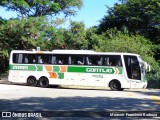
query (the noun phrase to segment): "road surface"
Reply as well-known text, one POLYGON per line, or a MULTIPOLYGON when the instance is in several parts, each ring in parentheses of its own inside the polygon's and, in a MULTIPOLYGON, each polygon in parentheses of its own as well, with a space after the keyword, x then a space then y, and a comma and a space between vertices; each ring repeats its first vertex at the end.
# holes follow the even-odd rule
MULTIPOLYGON (((133 111, 151 111, 151 113, 154 113, 154 111, 160 111, 160 90, 147 90, 149 89, 141 90, 128 90, 120 91, 100 90, 82 89, 60 88, 51 88, 53 87, 47 88, 33 87, 22 85, 0 84, 0 111, 72 111, 86 111, 97 111, 101 113, 97 116, 101 117, 99 116, 106 117, 103 115, 105 111, 106 112, 122 111, 126 112, 133 111)), ((88 116, 94 117, 96 116, 92 115, 94 116, 90 115, 88 116)), ((155 116, 154 117, 158 119, 160 119, 155 116)), ((77 117, 79 114, 76 113, 77 117)), ((85 112, 87 113, 85 114, 91 114, 89 113, 85 112)), ((65 114, 61 114, 63 118, 63 115, 65 114)))

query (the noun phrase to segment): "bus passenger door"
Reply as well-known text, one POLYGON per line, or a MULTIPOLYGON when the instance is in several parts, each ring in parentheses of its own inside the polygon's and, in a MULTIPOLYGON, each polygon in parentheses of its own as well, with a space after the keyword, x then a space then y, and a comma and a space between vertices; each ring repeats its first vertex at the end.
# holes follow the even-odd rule
POLYGON ((131 86, 129 87, 134 88, 140 88, 141 82, 142 84, 141 77, 141 72, 140 68, 139 63, 135 63, 137 64, 132 64, 131 67, 131 86))
POLYGON ((136 56, 124 55, 124 57, 126 69, 127 76, 130 83, 130 88, 139 88, 142 82, 141 79, 141 74, 140 65, 136 56))

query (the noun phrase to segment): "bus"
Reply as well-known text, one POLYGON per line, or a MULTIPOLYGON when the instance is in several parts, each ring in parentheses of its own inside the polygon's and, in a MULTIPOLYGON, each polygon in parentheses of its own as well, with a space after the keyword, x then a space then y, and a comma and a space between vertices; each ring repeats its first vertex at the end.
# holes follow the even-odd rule
POLYGON ((116 91, 120 91, 124 89, 141 88, 146 88, 147 84, 146 75, 147 70, 150 69, 149 65, 144 61, 142 60, 141 56, 137 54, 127 53, 105 52, 97 52, 90 50, 59 50, 47 51, 27 50, 29 51, 23 50, 12 50, 10 54, 9 67, 9 74, 8 81, 15 83, 26 83, 31 86, 47 87, 50 85, 58 85, 79 86, 102 87, 110 87, 111 90, 116 91))

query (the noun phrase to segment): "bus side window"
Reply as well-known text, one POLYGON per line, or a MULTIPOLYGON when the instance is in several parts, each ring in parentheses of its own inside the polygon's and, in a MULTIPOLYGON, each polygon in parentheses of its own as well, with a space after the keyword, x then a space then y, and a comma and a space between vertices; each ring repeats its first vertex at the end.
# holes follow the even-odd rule
POLYGON ((72 65, 76 65, 77 64, 75 56, 71 56, 71 63, 72 65))
POLYGON ((42 64, 43 62, 41 56, 38 56, 38 63, 42 64))
POLYGON ((89 56, 87 57, 86 58, 87 64, 89 65, 93 65, 97 66, 102 64, 102 61, 101 56, 89 56))
POLYGON ((34 54, 28 54, 28 63, 31 64, 36 64, 36 55, 34 54))
POLYGON ((18 57, 18 63, 22 63, 23 55, 24 54, 19 54, 18 57))
POLYGON ((24 64, 28 64, 28 55, 26 54, 24 54, 23 61, 24 64))
POLYGON ((13 60, 12 58, 13 63, 18 63, 18 53, 14 53, 13 56, 13 60))
POLYGON ((78 65, 84 65, 84 58, 85 57, 81 56, 79 57, 78 57, 76 61, 78 65))
POLYGON ((42 54, 38 55, 38 63, 41 64, 51 64, 51 58, 52 60, 51 56, 53 55, 49 54, 42 54))
POLYGON ((77 61, 78 65, 83 65, 85 63, 81 60, 83 59, 80 59, 77 61))
POLYGON ((69 56, 68 60, 68 64, 71 65, 72 61, 71 60, 71 56, 69 56))
POLYGON ((24 60, 25 63, 28 63, 28 58, 25 57, 24 60))
POLYGON ((117 55, 118 56, 111 56, 110 59, 110 65, 113 66, 122 66, 121 57, 117 55))
POLYGON ((97 58, 97 61, 98 65, 102 65, 102 57, 98 57, 100 58, 97 58))
POLYGON ((57 64, 61 65, 63 65, 61 64, 66 65, 70 63, 68 62, 69 60, 69 56, 67 55, 68 56, 64 55, 56 55, 56 60, 57 64))
POLYGON ((70 58, 71 64, 74 65, 83 65, 84 63, 84 56, 80 55, 71 55, 70 58))
POLYGON ((89 57, 86 57, 86 63, 87 65, 91 65, 91 60, 90 62, 89 57))
POLYGON ((109 57, 105 57, 103 60, 103 65, 108 66, 110 66, 109 59, 109 57))
POLYGON ((63 64, 62 61, 63 60, 58 60, 58 64, 63 64))
POLYGON ((57 56, 52 56, 51 60, 51 64, 57 64, 56 57, 57 56))
POLYGON ((121 57, 120 55, 106 55, 108 56, 103 56, 103 64, 101 65, 108 66, 122 66, 121 57))
POLYGON ((27 64, 28 63, 28 59, 27 54, 19 53, 14 53, 13 56, 14 60, 13 58, 13 63, 21 63, 19 64, 23 63, 27 64))

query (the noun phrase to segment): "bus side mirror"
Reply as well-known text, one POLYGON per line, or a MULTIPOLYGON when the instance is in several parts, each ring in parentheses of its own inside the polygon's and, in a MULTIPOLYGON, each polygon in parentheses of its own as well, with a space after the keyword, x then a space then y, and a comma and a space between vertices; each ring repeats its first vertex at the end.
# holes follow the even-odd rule
POLYGON ((148 65, 148 71, 151 71, 151 68, 149 64, 148 65))
POLYGON ((146 61, 145 64, 145 69, 148 71, 152 70, 151 69, 150 65, 149 64, 148 65, 146 61))

